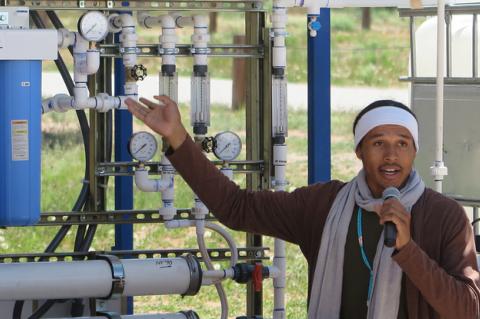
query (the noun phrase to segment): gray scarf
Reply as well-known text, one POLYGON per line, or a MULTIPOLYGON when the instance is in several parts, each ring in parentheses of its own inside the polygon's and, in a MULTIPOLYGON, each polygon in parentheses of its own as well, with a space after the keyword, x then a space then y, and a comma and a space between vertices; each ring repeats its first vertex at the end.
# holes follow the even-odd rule
MULTIPOLYGON (((328 215, 323 231, 311 292, 308 315, 308 319, 332 319, 339 318, 341 303, 343 273, 344 251, 349 224, 351 219, 355 204, 367 211, 377 211, 382 204, 384 200, 374 198, 367 185, 363 169, 358 176, 344 186, 337 195, 328 215)), ((391 258, 394 248, 384 247, 384 237, 382 232, 378 243, 373 266, 374 279, 372 296, 368 306, 367 319, 384 319, 397 318, 401 288, 402 270, 391 258)), ((416 171, 412 170, 407 183, 400 191, 400 201, 409 213, 412 207, 423 193, 426 186, 416 171)))

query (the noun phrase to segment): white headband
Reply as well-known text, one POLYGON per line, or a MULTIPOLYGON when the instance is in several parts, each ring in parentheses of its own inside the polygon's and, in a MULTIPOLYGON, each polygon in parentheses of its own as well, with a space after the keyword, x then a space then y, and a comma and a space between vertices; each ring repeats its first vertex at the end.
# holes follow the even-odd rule
POLYGON ((399 125, 405 127, 412 135, 417 152, 419 150, 418 137, 418 123, 414 116, 410 113, 402 108, 390 106, 384 106, 376 108, 369 111, 362 116, 357 123, 354 134, 354 151, 360 142, 367 133, 374 128, 381 125, 399 125))

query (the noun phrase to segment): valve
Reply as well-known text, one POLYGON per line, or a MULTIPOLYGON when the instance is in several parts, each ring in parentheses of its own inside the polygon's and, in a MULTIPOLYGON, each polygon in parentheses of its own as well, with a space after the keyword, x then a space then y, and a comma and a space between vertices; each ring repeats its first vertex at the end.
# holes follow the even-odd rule
POLYGON ((321 24, 320 23, 317 19, 317 16, 310 16, 310 20, 308 24, 308 29, 310 32, 310 36, 312 37, 316 37, 317 33, 321 28, 321 24))
POLYGON ((143 81, 147 75, 147 69, 142 65, 135 65, 132 69, 131 67, 130 73, 131 77, 137 81, 143 81))
POLYGON ((261 263, 256 263, 252 274, 252 282, 255 292, 260 292, 262 291, 263 271, 263 267, 261 263))
POLYGON ((264 267, 261 263, 256 263, 255 265, 243 263, 238 263, 233 268, 234 272, 233 279, 238 283, 246 283, 251 280, 253 284, 256 292, 261 291, 262 287, 262 280, 269 277, 270 273, 268 267, 264 267))

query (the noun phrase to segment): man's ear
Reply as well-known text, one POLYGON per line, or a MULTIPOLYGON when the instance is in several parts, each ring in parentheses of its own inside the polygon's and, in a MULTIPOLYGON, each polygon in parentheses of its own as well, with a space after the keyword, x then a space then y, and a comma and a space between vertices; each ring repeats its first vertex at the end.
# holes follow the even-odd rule
POLYGON ((361 149, 361 144, 359 144, 356 149, 355 152, 357 158, 361 160, 362 160, 363 155, 361 149))

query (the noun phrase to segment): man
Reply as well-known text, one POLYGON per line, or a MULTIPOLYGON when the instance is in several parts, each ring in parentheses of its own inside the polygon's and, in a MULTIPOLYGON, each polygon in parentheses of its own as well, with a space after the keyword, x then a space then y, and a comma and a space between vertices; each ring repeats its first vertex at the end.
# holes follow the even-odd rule
POLYGON ((418 125, 414 114, 403 104, 392 101, 376 101, 360 112, 354 123, 355 152, 364 167, 350 183, 334 181, 299 188, 292 192, 249 191, 243 190, 223 176, 204 156, 188 135, 182 124, 177 106, 168 97, 156 97, 160 104, 141 98, 142 104, 127 100, 128 109, 149 127, 166 138, 170 145, 167 155, 180 174, 221 222, 234 229, 277 237, 299 245, 309 264, 309 319, 354 318, 384 319, 479 318, 479 275, 471 226, 462 208, 455 202, 427 188, 412 166, 418 149, 418 125), (387 222, 395 223, 397 231, 395 247, 390 248, 383 246, 383 225, 387 222), (388 187, 398 188, 401 196, 382 201, 382 193, 388 187))

